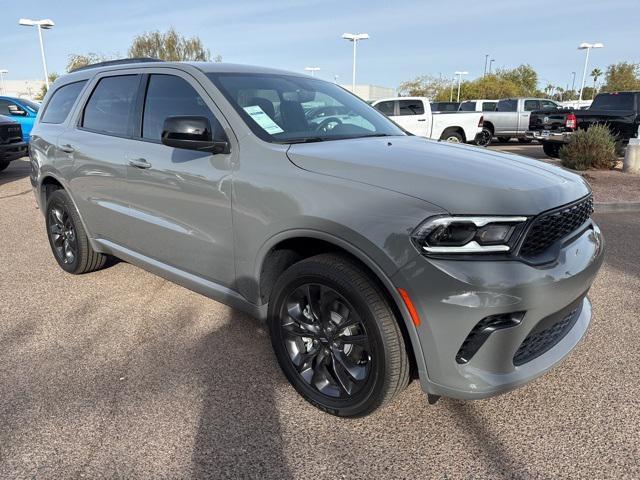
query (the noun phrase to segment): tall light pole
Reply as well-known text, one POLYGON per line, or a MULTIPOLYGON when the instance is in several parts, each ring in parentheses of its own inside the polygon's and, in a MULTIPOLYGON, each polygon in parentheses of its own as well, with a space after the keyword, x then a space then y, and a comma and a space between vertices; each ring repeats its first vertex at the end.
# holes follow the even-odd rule
POLYGON ((572 73, 572 83, 571 90, 574 91, 575 91, 575 83, 576 73, 575 71, 570 73, 572 73))
POLYGON ((490 55, 489 54, 485 54, 485 58, 484 69, 483 76, 486 76, 487 72, 487 68, 488 60, 490 55))
POLYGON ((311 72, 311 76, 315 76, 315 72, 319 71, 321 69, 318 67, 305 67, 304 70, 310 72, 311 72))
POLYGON ((582 81, 581 86, 578 103, 578 109, 580 108, 586 77, 587 69, 588 65, 589 53, 591 49, 599 48, 603 48, 605 46, 601 43, 596 43, 592 44, 584 42, 579 45, 578 50, 586 50, 585 62, 584 65, 582 81))
POLYGON ((45 78, 45 83, 48 90, 49 86, 49 80, 44 49, 43 42, 42 33, 42 29, 52 29, 55 25, 51 19, 35 20, 23 18, 19 20, 19 25, 26 26, 36 26, 38 34, 45 78))
POLYGON ((463 75, 467 75, 469 73, 466 71, 456 71, 455 74, 458 78, 457 96, 457 100, 455 101, 459 102, 460 100, 460 93, 461 83, 461 79, 463 75))
POLYGON ((351 34, 353 33, 343 33, 342 38, 352 42, 353 44, 353 60, 352 83, 352 93, 356 94, 355 93, 356 77, 356 58, 357 42, 361 40, 366 40, 370 38, 367 33, 351 34))
POLYGON ((490 75, 492 70, 492 65, 495 60, 496 59, 491 59, 489 63, 489 67, 488 72, 490 75))
POLYGON ((0 69, 0 83, 2 94, 4 95, 6 94, 4 82, 4 74, 8 74, 8 70, 4 69, 0 69))

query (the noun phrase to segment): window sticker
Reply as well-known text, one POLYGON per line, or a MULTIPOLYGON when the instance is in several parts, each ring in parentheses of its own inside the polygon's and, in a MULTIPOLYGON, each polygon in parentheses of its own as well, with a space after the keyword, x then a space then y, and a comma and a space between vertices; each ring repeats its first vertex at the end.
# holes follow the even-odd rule
POLYGON ((279 126, 264 112, 260 106, 252 105, 254 106, 248 106, 243 108, 260 127, 268 133, 274 135, 272 134, 282 133, 284 130, 279 126))

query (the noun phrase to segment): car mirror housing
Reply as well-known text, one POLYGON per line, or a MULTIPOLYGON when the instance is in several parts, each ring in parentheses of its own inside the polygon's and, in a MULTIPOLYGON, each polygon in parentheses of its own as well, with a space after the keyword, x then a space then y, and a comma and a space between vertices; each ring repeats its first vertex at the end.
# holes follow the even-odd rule
POLYGON ((165 119, 162 132, 161 139, 162 144, 172 147, 207 152, 214 154, 230 153, 230 144, 224 133, 222 138, 214 139, 211 124, 208 118, 199 116, 173 116, 165 119))

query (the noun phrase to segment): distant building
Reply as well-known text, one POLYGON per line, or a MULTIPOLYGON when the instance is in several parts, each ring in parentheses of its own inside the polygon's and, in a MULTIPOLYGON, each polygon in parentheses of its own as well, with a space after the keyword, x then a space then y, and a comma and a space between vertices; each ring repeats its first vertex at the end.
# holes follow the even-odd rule
MULTIPOLYGON (((392 88, 366 84, 356 84, 354 93, 365 101, 375 101, 384 98, 396 96, 396 91, 392 88)), ((352 91, 352 84, 340 85, 348 91, 352 91)))
POLYGON ((2 91, 0 86, 0 95, 10 96, 29 99, 33 100, 35 96, 39 93, 45 81, 40 80, 13 80, 7 79, 5 74, 4 83, 4 91, 2 91))

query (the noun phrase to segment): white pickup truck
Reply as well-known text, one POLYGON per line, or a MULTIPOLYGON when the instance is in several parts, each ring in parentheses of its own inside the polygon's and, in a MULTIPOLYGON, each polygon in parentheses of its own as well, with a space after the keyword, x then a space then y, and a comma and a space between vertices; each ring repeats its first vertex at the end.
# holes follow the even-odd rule
POLYGON ((371 105, 406 130, 415 135, 432 139, 443 140, 456 143, 465 142, 486 145, 482 135, 483 116, 481 112, 431 112, 429 100, 424 97, 397 97, 378 100, 371 105))

